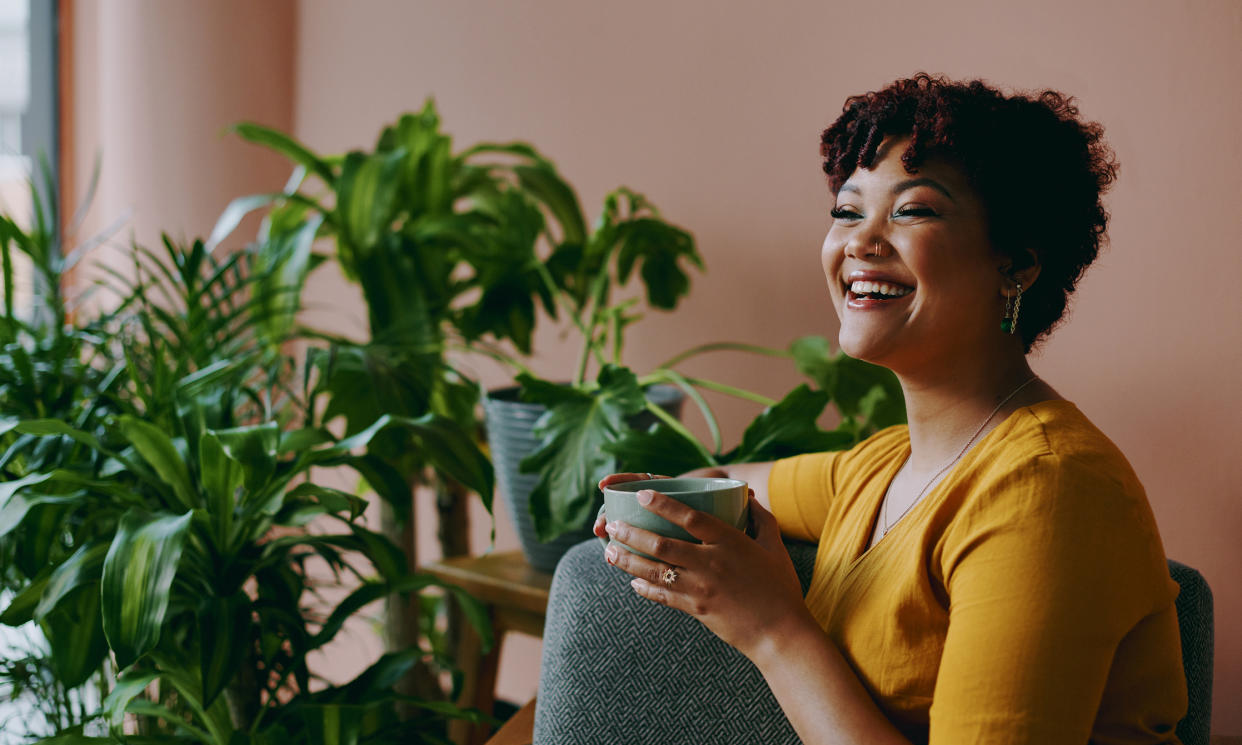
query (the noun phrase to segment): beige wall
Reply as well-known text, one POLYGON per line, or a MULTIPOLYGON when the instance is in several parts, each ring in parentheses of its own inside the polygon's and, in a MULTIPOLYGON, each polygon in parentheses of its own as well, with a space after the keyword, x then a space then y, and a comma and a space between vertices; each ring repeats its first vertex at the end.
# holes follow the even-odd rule
MULTIPOLYGON (((78 1, 79 27, 91 29, 81 43, 79 153, 103 146, 106 178, 95 211, 109 218, 132 205, 136 235, 150 242, 161 228, 182 236, 204 233, 230 196, 280 184, 284 168, 218 131, 241 118, 287 127, 322 152, 370 144, 381 125, 433 95, 460 146, 484 139, 527 139, 549 153, 579 188, 592 218, 606 189, 624 183, 644 191, 672 218, 693 230, 709 265, 680 313, 650 317, 633 331, 627 361, 645 367, 694 342, 722 339, 778 344, 807 333, 836 334, 817 259, 829 207, 816 156, 818 131, 836 115, 845 96, 923 69, 1020 87, 1056 87, 1079 96, 1084 113, 1104 123, 1124 168, 1111 200, 1113 247, 1083 281, 1072 319, 1034 360, 1035 368, 1083 409, 1123 448, 1147 486, 1169 555, 1201 569, 1215 590, 1217 617, 1215 732, 1242 735, 1242 593, 1239 589, 1242 461, 1236 457, 1242 305, 1242 230, 1233 216, 1242 193, 1242 98, 1242 5, 1234 0, 1005 3, 959 0, 914 9, 905 3, 638 1, 622 5, 565 0, 421 3, 318 0, 279 3, 78 1)), ((770 361, 720 355, 689 368, 775 396, 797 379, 770 361)), ((339 330, 361 330, 365 317, 355 291, 328 275, 316 278, 310 319, 339 330)), ((534 691, 537 642, 507 645, 501 671, 501 695, 524 700, 534 691)), ((562 375, 572 354, 551 327, 539 334, 537 369, 562 375)), ((723 401, 726 437, 735 440, 753 408, 723 401)), ((516 545, 503 513, 498 519, 498 548, 516 545)), ((478 367, 490 384, 503 380, 495 369, 478 367)), ((486 526, 479 520, 476 550, 486 547, 486 526)), ((341 669, 368 662, 339 655, 341 669)))

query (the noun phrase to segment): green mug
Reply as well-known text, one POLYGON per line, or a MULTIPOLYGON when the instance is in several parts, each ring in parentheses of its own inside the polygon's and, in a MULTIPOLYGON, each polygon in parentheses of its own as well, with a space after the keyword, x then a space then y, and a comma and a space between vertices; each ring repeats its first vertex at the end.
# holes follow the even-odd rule
MULTIPOLYGON (((603 489, 604 503, 598 514, 660 535, 696 543, 700 542, 682 528, 651 512, 637 501, 636 492, 646 489, 654 490, 700 511, 708 513, 745 532, 749 518, 748 483, 737 479, 697 477, 678 478, 641 480, 612 484, 603 489)), ((611 541, 601 537, 600 541, 606 546, 611 542, 641 556, 652 558, 617 541, 611 541)))

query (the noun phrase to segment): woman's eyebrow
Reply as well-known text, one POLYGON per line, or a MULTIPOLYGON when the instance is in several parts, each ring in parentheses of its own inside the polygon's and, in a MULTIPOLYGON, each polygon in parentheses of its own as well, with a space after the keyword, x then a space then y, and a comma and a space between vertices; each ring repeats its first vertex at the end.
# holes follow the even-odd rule
POLYGON ((920 186, 927 186, 938 191, 951 200, 955 201, 953 195, 942 185, 938 182, 929 178, 924 177, 901 181, 893 186, 891 193, 895 196, 906 190, 920 186))

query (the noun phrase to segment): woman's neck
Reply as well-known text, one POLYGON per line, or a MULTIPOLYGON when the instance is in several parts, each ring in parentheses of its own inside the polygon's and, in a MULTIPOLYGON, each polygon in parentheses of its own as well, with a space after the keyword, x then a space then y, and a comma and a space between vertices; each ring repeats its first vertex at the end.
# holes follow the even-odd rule
POLYGON ((908 468, 915 474, 932 474, 958 456, 973 438, 975 443, 1017 409, 1041 401, 1060 397, 1050 386, 1035 378, 1024 355, 1018 354, 980 364, 978 358, 968 363, 954 365, 933 375, 924 369, 915 375, 898 374, 906 401, 911 450, 908 468))

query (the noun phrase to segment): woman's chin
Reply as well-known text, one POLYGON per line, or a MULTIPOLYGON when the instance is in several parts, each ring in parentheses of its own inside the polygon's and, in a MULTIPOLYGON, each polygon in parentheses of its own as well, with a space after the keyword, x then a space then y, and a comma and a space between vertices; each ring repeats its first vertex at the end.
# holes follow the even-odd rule
POLYGON ((882 349, 884 345, 872 334, 864 334, 859 330, 842 327, 838 339, 840 350, 851 357, 874 364, 882 365, 884 356, 882 349))

